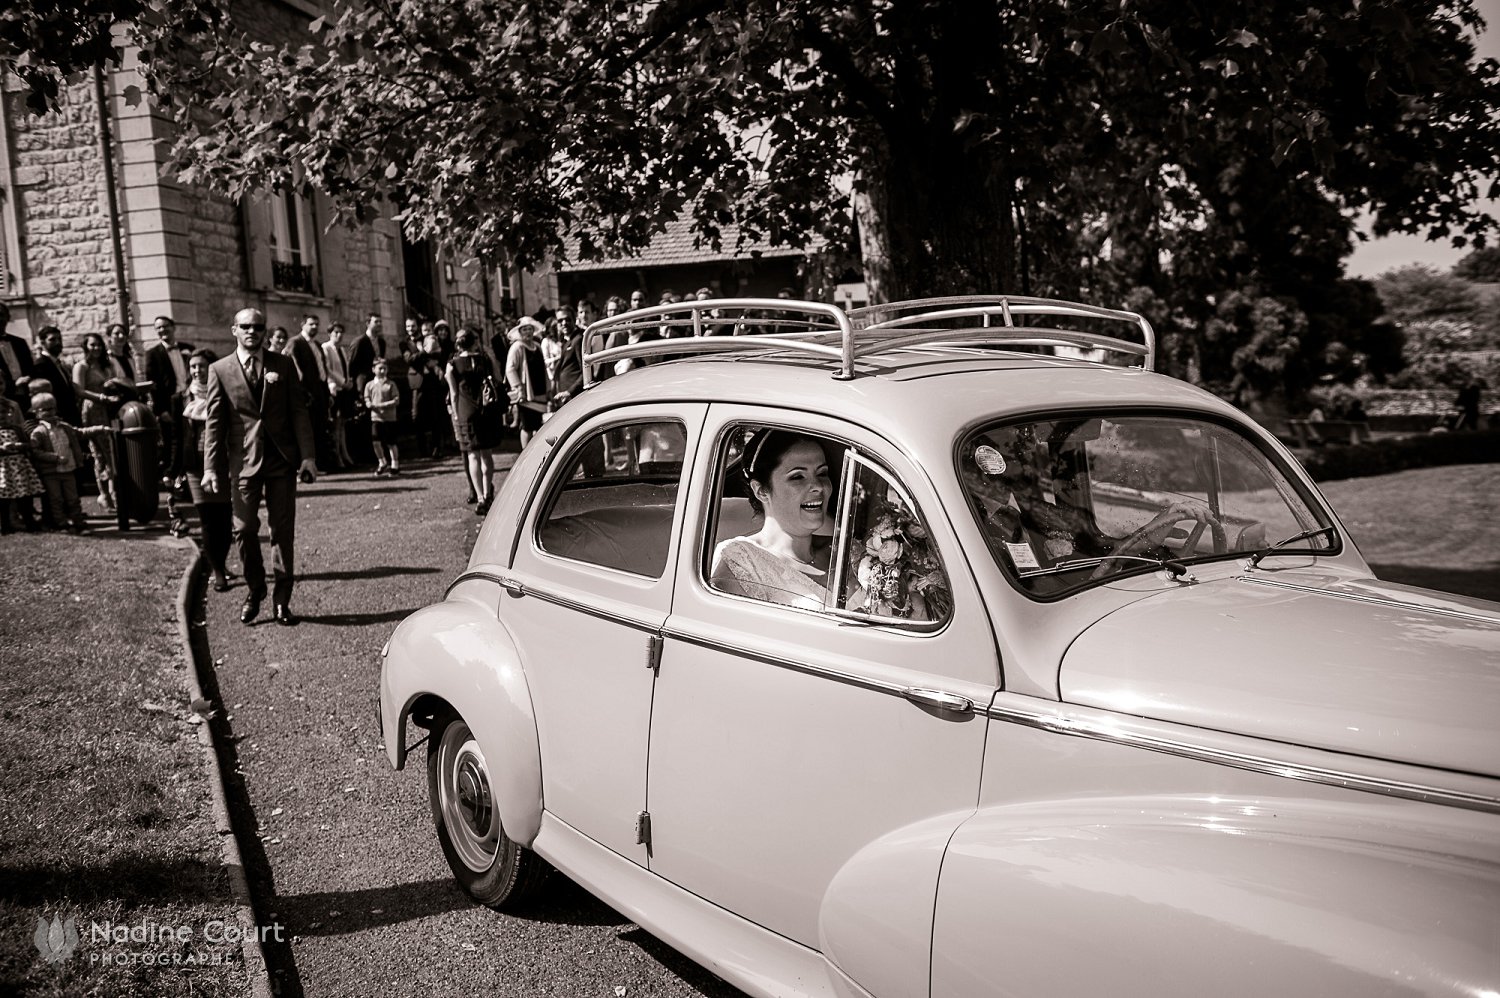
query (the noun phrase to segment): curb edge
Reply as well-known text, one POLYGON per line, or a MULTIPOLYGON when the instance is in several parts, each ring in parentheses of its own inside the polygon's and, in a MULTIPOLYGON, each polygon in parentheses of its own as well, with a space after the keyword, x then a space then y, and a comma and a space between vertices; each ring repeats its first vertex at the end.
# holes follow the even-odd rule
MULTIPOLYGON (((256 924, 251 893, 235 831, 231 820, 220 757, 210 721, 196 725, 198 739, 204 751, 212 802, 214 830, 220 839, 222 859, 228 873, 237 919, 244 930, 241 941, 245 970, 253 998, 272 998, 269 975, 256 924)), ((207 568, 206 560, 195 542, 184 540, 183 545, 194 553, 182 575, 176 605, 178 632, 184 655, 190 666, 187 672, 190 702, 204 699, 200 672, 209 665, 195 654, 191 628, 191 613, 195 595, 201 596, 207 568)))

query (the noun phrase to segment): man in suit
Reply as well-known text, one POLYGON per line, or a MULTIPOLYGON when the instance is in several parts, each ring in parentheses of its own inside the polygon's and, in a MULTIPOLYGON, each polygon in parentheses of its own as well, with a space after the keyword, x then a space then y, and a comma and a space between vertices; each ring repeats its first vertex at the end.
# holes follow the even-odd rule
POLYGON ((316 454, 320 467, 332 468, 334 463, 328 426, 330 407, 326 363, 323 351, 316 338, 319 331, 320 321, 316 315, 306 314, 298 334, 291 338, 284 352, 294 360, 303 391, 314 433, 316 454))
POLYGON ((16 387, 23 377, 30 377, 34 374, 32 354, 29 347, 21 337, 8 333, 7 329, 11 315, 8 306, 0 301, 0 363, 5 366, 10 376, 7 381, 11 396, 16 395, 16 387))
POLYGON ((57 326, 49 325, 37 330, 36 339, 39 349, 34 358, 33 377, 46 379, 51 385, 51 393, 55 396, 59 419, 75 427, 82 425, 78 397, 72 380, 71 367, 65 367, 62 359, 63 337, 57 326))
POLYGON ((364 418, 363 401, 365 387, 373 376, 375 361, 386 357, 386 345, 381 332, 381 321, 378 315, 371 313, 368 318, 366 329, 350 349, 348 373, 355 390, 355 417, 349 421, 350 442, 355 455, 361 462, 371 462, 374 456, 370 435, 369 420, 364 418))
POLYGON ((290 358, 265 349, 266 321, 263 312, 249 307, 236 313, 233 331, 237 350, 210 366, 207 391, 207 422, 205 427, 203 489, 211 493, 229 488, 236 541, 249 591, 240 616, 246 625, 256 618, 266 593, 265 568, 258 538, 260 505, 264 497, 273 553, 274 589, 272 593, 275 620, 288 627, 299 622, 288 606, 293 586, 296 491, 299 472, 304 483, 315 479, 314 436, 295 365, 290 358))
POLYGON ((329 423, 333 446, 333 456, 337 467, 342 470, 353 466, 353 460, 348 451, 346 440, 346 421, 354 415, 354 390, 350 370, 348 351, 342 344, 344 325, 339 322, 332 322, 328 328, 327 337, 322 346, 327 377, 327 385, 329 397, 329 423))
POLYGON ((181 422, 189 383, 188 360, 192 351, 190 344, 176 342, 175 321, 167 316, 157 316, 153 324, 159 341, 146 351, 146 375, 151 384, 150 394, 151 406, 157 418, 162 440, 160 462, 162 474, 173 479, 181 473, 183 464, 181 422))

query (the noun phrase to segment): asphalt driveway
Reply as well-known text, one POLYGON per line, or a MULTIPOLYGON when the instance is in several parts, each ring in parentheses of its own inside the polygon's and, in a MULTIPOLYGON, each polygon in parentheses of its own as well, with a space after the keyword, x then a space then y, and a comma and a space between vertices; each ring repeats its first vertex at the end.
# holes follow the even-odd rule
POLYGON ((380 648, 400 618, 437 599, 465 563, 480 521, 463 502, 464 487, 457 459, 412 466, 397 480, 356 474, 328 477, 300 491, 298 517, 299 583, 292 603, 304 622, 297 628, 278 627, 266 614, 252 627, 238 623, 243 584, 224 594, 208 592, 205 618, 217 689, 207 693, 224 705, 230 742, 224 766, 261 926, 281 925, 283 941, 266 940, 273 990, 282 996, 495 995, 738 995, 735 990, 680 956, 559 875, 545 901, 523 916, 503 915, 473 904, 454 886, 437 844, 428 809, 423 748, 414 753, 404 773, 389 769, 374 716, 380 648))

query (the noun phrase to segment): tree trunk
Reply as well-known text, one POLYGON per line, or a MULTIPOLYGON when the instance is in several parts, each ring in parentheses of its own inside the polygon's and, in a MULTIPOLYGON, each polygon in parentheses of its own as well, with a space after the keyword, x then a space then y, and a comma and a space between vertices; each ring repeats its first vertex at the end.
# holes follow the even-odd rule
POLYGON ((855 199, 869 300, 873 303, 943 295, 1018 292, 1021 286, 1013 205, 1013 183, 1007 170, 995 163, 994 150, 968 148, 952 134, 934 134, 935 128, 865 162, 860 193, 855 199))

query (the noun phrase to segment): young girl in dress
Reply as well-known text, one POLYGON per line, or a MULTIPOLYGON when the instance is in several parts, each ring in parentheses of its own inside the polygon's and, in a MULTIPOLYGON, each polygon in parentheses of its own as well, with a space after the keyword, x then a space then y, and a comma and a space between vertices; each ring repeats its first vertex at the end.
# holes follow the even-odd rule
POLYGON ((33 498, 43 494, 42 482, 30 459, 30 440, 22 407, 7 396, 11 388, 8 372, 0 365, 0 533, 13 533, 13 512, 27 531, 38 530, 33 510, 33 498))

